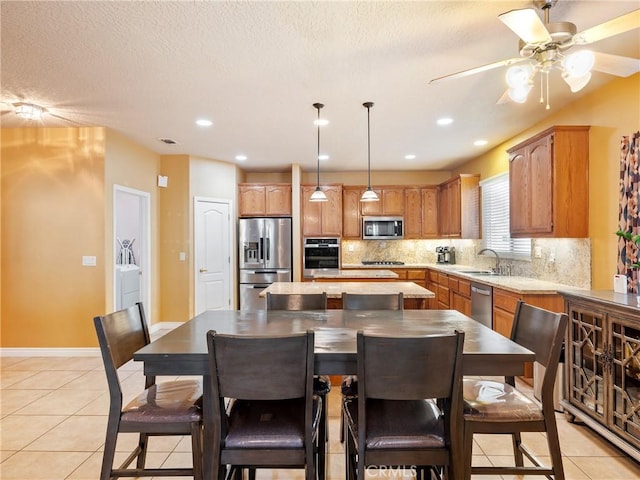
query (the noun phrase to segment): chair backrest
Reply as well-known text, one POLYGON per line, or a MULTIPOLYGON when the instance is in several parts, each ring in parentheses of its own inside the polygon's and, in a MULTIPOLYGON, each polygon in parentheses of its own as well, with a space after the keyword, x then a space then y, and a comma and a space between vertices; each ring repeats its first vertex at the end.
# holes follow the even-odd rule
POLYGON ((357 370, 359 382, 358 391, 359 397, 392 400, 413 400, 439 398, 451 398, 460 387, 464 332, 457 331, 453 334, 420 336, 416 337, 393 337, 365 334, 359 330, 357 337, 357 370))
POLYGON ((551 399, 560 357, 563 346, 563 342, 568 320, 566 313, 557 313, 519 301, 516 308, 511 336, 512 340, 535 353, 536 361, 546 368, 542 383, 541 396, 551 399))
POLYGON ((354 294, 343 292, 342 295, 342 308, 345 310, 403 310, 404 306, 403 292, 395 294, 354 294))
POLYGON ((304 397, 313 390, 314 335, 312 331, 287 336, 255 337, 218 334, 214 331, 208 331, 207 338, 212 385, 215 398, 234 398, 248 400, 275 400, 304 397))
POLYGON ((266 296, 267 302, 267 310, 327 310, 327 296, 326 292, 315 294, 274 294, 267 292, 266 296))
MULTIPOLYGON (((121 389, 117 369, 132 359, 135 352, 149 343, 150 339, 142 302, 128 308, 102 316, 93 317, 112 400, 121 394, 121 389)), ((147 387, 154 382, 154 377, 146 377, 147 387)))

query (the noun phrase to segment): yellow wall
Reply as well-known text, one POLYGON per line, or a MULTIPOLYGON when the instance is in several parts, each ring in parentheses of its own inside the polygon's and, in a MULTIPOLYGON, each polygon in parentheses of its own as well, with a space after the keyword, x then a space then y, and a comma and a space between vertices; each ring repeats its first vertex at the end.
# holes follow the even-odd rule
MULTIPOLYGON (((590 191, 589 212, 589 232, 592 248, 592 289, 612 289, 612 277, 616 272, 617 239, 618 207, 619 157, 621 137, 629 135, 640 129, 640 73, 631 77, 616 79, 595 92, 575 102, 556 113, 543 122, 538 123, 489 152, 461 166, 456 172, 479 172, 482 178, 487 178, 501 172, 508 170, 508 157, 505 150, 552 125, 591 125, 590 138, 589 187, 590 191)), ((581 205, 575 205, 576 215, 581 214, 581 205)))
POLYGON ((160 301, 161 308, 160 321, 184 321, 189 319, 189 297, 190 253, 189 188, 189 156, 185 155, 161 156, 161 174, 168 177, 168 186, 160 190, 160 301), (184 262, 179 260, 179 256, 180 252, 189 253, 184 262))
POLYGON ((101 128, 23 128, 1 130, 2 234, 2 304, 1 347, 84 347, 96 344, 92 317, 105 310, 105 189, 104 174, 105 152, 105 130, 101 128), (97 256, 97 267, 82 266, 82 255, 97 256))

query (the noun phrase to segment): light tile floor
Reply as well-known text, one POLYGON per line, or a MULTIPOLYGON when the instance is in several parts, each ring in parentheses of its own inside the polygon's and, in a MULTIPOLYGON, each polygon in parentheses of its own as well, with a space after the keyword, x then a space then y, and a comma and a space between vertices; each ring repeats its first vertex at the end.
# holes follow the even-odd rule
MULTIPOLYGON (((99 476, 109 400, 101 359, 97 357, 4 357, 0 358, 0 478, 4 480, 97 480, 99 476)), ((566 478, 570 480, 640 480, 640 465, 585 426, 567 423, 563 415, 558 414, 559 431, 566 478)), ((151 438, 148 466, 191 466, 190 440, 184 437, 151 438)), ((339 441, 339 425, 340 397, 338 387, 329 394, 330 439, 328 480, 344 479, 344 461, 342 445, 339 441)), ((509 437, 477 435, 474 447, 474 464, 506 464, 511 461, 509 437)), ((143 377, 140 363, 129 363, 121 369, 125 396, 131 397, 143 387, 143 377)), ((302 472, 293 470, 267 470, 258 472, 258 480, 303 479, 302 472)), ((524 439, 543 460, 547 455, 544 434, 529 434, 524 439)), ((135 435, 126 434, 119 439, 117 461, 121 461, 135 444, 135 435)), ((476 476, 477 479, 494 480, 501 477, 476 476)), ((387 472, 386 478, 400 478, 395 474, 387 472)), ((376 477, 386 477, 381 471, 376 477)), ((519 477, 529 479, 539 477, 519 477)))

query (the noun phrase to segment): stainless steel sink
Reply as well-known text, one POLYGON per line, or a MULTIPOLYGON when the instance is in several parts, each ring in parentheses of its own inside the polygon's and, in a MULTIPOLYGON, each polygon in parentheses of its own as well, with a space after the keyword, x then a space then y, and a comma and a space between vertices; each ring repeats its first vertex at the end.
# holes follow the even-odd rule
POLYGON ((498 276, 499 274, 495 272, 491 271, 483 270, 482 271, 478 270, 472 270, 470 271, 462 271, 459 273, 481 276, 498 276))

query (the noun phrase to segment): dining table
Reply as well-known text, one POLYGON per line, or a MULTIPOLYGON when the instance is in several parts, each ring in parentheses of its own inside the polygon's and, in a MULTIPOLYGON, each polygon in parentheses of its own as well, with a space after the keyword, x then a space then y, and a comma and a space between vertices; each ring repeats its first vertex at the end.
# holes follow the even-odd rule
MULTIPOLYGON (((326 375, 348 375, 356 373, 356 336, 358 331, 373 334, 396 336, 414 336, 452 333, 457 329, 465 332, 462 375, 487 376, 522 375, 525 362, 535 361, 534 353, 458 311, 450 310, 399 310, 395 311, 323 310, 314 311, 218 310, 203 312, 137 351, 133 360, 143 362, 144 375, 165 376, 203 376, 203 419, 204 479, 214 479, 213 460, 206 452, 212 451, 214 423, 211 402, 212 393, 210 381, 206 335, 211 329, 221 334, 256 336, 284 335, 314 330, 315 373, 326 375)), ((389 352, 389 359, 393 362, 393 352, 389 352)))

